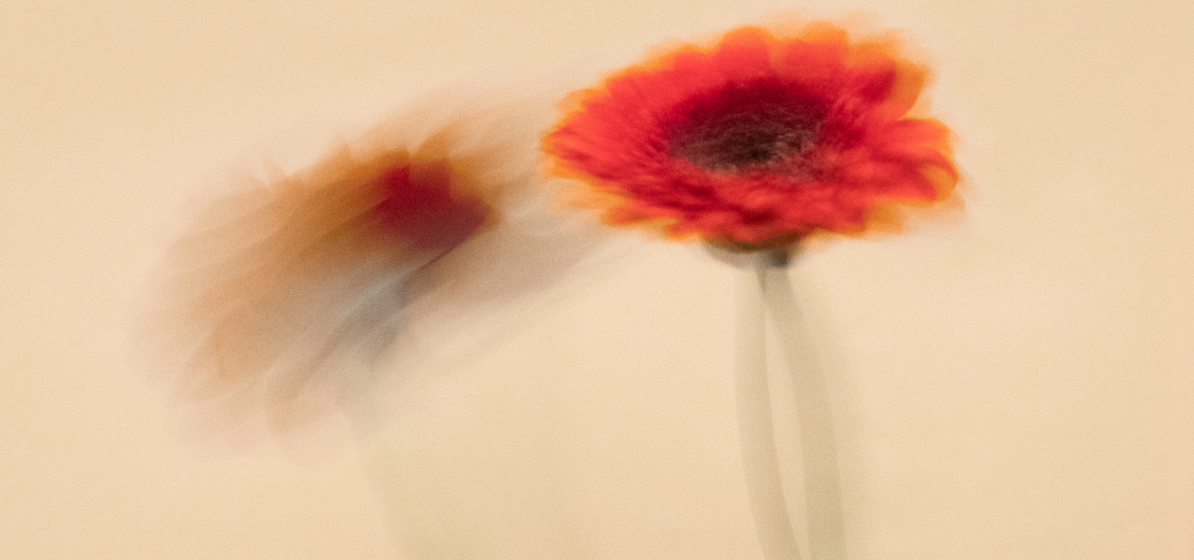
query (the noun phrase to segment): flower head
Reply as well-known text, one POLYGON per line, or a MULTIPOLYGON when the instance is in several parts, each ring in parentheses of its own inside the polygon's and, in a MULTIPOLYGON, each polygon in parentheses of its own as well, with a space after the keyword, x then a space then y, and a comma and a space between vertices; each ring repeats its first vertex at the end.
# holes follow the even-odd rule
POLYGON ((205 203, 167 254, 139 338, 158 372, 170 374, 185 411, 183 419, 223 438, 231 427, 250 427, 259 415, 276 431, 307 424, 375 380, 374 366, 403 335, 409 344, 421 344, 420 336, 443 337, 482 312, 556 281, 600 241, 591 228, 548 212, 546 185, 536 178, 537 105, 533 103, 447 102, 441 97, 371 131, 301 172, 237 183, 235 191, 205 203))
POLYGON ((845 30, 830 23, 815 23, 793 33, 773 33, 755 26, 732 30, 710 47, 686 44, 611 76, 598 86, 578 92, 567 102, 565 116, 543 141, 556 174, 579 178, 593 186, 606 221, 613 224, 649 223, 673 237, 698 236, 713 243, 743 249, 777 249, 818 231, 857 233, 892 215, 892 205, 925 204, 949 199, 957 179, 949 144, 950 131, 939 121, 911 116, 926 78, 926 68, 901 57, 899 44, 891 39, 852 41, 845 30))

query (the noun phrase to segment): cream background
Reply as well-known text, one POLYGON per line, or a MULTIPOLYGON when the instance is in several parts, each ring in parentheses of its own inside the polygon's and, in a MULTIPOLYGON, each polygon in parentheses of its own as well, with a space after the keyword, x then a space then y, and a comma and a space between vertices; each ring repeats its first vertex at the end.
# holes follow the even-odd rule
MULTIPOLYGON (((453 547, 467 558, 757 558, 736 464, 730 371, 735 273, 692 248, 644 242, 594 278, 556 295, 505 338, 421 386, 363 457, 331 425, 324 434, 245 450, 199 445, 172 425, 163 397, 127 364, 128 310, 188 194, 240 161, 270 156, 294 167, 345 132, 370 124, 419 94, 463 80, 565 86, 634 60, 650 44, 722 30, 792 4, 760 1, 442 2, 5 1, 0 7, 0 373, 0 558, 387 559, 418 546, 453 547)), ((872 11, 885 26, 904 28, 937 59, 936 112, 958 130, 969 191, 968 222, 883 241, 841 242, 801 261, 795 278, 835 373, 849 546, 857 559, 1186 559, 1194 557, 1194 245, 1192 163, 1191 5, 1186 2, 872 1, 802 4, 814 15, 837 15, 845 8, 872 11)))

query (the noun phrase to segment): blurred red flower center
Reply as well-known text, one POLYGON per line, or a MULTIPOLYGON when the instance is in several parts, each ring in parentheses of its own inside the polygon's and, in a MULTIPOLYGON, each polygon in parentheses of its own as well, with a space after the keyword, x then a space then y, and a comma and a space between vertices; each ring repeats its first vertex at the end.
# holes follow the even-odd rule
POLYGON ((408 241, 414 250, 447 251, 463 242, 486 221, 490 213, 490 207, 480 199, 452 188, 451 167, 445 161, 417 166, 405 166, 389 169, 380 178, 386 196, 377 210, 389 230, 408 241))
POLYGON ((826 108, 822 102, 793 90, 792 86, 776 80, 739 83, 693 97, 675 107, 673 120, 664 128, 672 130, 668 154, 709 170, 723 172, 748 171, 753 168, 783 163, 787 164, 798 163, 801 156, 815 146, 819 127, 826 114, 826 108))

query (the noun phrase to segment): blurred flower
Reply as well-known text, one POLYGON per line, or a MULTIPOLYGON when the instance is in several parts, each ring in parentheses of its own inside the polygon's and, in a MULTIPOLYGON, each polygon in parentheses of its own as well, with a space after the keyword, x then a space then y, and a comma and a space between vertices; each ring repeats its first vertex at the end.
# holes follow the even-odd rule
POLYGON ((533 103, 455 103, 441 99, 419 107, 353 141, 305 171, 240 184, 234 191, 205 204, 166 256, 139 339, 158 371, 173 374, 172 385, 195 413, 186 418, 208 431, 242 426, 263 413, 276 432, 319 418, 341 400, 366 390, 398 336, 414 325, 439 335, 478 313, 554 283, 601 241, 592 228, 554 212, 541 194, 545 186, 536 174, 537 114, 533 103))
POLYGON ((900 43, 890 38, 851 41, 845 29, 823 21, 792 31, 774 33, 755 26, 732 30, 710 47, 685 44, 613 75, 597 86, 576 93, 565 103, 566 115, 543 141, 555 174, 581 179, 595 187, 588 203, 602 208, 608 224, 648 224, 675 238, 698 236, 714 244, 740 249, 782 248, 814 232, 858 233, 879 225, 898 226, 903 217, 894 205, 923 205, 949 199, 958 176, 951 158, 950 131, 936 120, 910 116, 926 80, 927 68, 902 57, 900 43))

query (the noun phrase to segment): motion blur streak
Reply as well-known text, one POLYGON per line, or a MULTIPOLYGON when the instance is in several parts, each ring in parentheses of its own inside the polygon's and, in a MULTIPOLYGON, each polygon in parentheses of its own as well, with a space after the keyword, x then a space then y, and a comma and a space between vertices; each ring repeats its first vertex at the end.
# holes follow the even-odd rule
POLYGON ((554 206, 551 181, 538 178, 537 134, 551 116, 551 103, 496 100, 492 94, 484 101, 447 95, 417 106, 336 150, 305 171, 237 181, 233 189, 203 202, 167 253, 153 280, 144 320, 136 339, 156 378, 165 380, 175 393, 182 419, 203 436, 242 438, 267 427, 275 433, 292 431, 369 392, 399 341, 432 352, 437 343, 451 345, 453 331, 563 280, 603 242, 598 225, 554 206))

